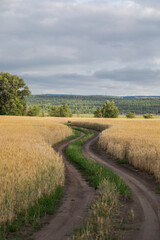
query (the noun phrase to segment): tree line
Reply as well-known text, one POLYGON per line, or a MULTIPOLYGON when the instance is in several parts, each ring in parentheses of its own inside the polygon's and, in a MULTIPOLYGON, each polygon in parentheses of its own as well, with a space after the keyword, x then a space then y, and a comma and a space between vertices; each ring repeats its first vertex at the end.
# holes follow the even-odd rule
POLYGON ((132 110, 127 112, 126 110, 130 109, 134 106, 141 108, 140 114, 142 110, 147 109, 150 111, 145 111, 144 117, 149 118, 153 117, 152 113, 160 114, 160 98, 130 98, 112 97, 108 97, 100 96, 87 96, 50 95, 30 96, 31 93, 28 87, 22 78, 20 78, 16 75, 12 75, 8 73, 0 72, 0 115, 19 115, 38 116, 42 116, 67 117, 71 117, 73 112, 78 114, 85 113, 94 113, 94 116, 100 118, 116 118, 122 111, 121 107, 123 107, 123 112, 127 113, 126 117, 130 118, 134 118, 135 113, 139 112, 132 110), (146 108, 144 108, 144 101, 146 104, 146 108), (128 108, 124 108, 127 106, 124 104, 127 104, 128 108), (122 104, 122 99, 125 103, 122 104), (140 106, 140 102, 143 103, 140 106), (67 100, 68 106, 66 103, 67 100))
MULTIPOLYGON (((35 105, 27 106, 26 101, 26 97, 29 97, 31 93, 23 78, 20 78, 16 75, 12 75, 8 73, 5 73, 1 72, 0 75, 0 115, 8 115, 25 116, 23 115, 32 116, 45 116, 45 113, 43 109, 42 109, 37 105, 35 105)), ((48 114, 49 116, 62 117, 71 117, 72 113, 67 104, 63 104, 65 105, 57 106, 53 106, 49 109, 48 114)))
POLYGON ((29 106, 29 107, 26 111, 26 115, 31 116, 40 116, 44 117, 45 116, 62 117, 72 117, 72 113, 70 109, 66 103, 65 105, 57 106, 52 106, 49 110, 47 114, 42 110, 41 110, 39 106, 35 105, 31 106, 33 105, 29 106))
POLYGON ((65 95, 31 95, 30 98, 26 97, 26 102, 28 106, 33 105, 37 105, 47 113, 50 108, 50 107, 54 105, 56 106, 63 105, 67 103, 73 114, 92 114, 96 111, 97 107, 101 107, 102 108, 107 100, 111 101, 112 102, 113 101, 119 110, 119 114, 124 114, 124 115, 129 112, 133 112, 136 114, 143 114, 147 113, 156 114, 160 114, 160 97, 121 97, 99 96, 87 96, 65 95))

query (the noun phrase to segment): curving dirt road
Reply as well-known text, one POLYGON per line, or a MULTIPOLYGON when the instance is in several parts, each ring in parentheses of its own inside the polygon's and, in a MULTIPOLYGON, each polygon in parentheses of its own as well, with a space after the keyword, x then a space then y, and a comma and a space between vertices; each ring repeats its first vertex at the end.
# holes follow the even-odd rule
MULTIPOLYGON (((98 162, 109 168, 122 178, 132 191, 133 199, 129 204, 133 209, 135 216, 135 220, 130 230, 126 231, 123 240, 160 240, 160 195, 155 194, 155 182, 152 182, 150 177, 146 177, 141 172, 137 172, 134 168, 126 167, 119 164, 103 151, 97 149, 96 141, 97 142, 99 133, 96 132, 96 136, 86 142, 83 147, 83 153, 86 157, 98 162)), ((60 144, 58 148, 56 149, 63 157, 66 169, 66 182, 63 200, 58 212, 53 216, 47 216, 45 220, 49 221, 49 224, 44 226, 42 229, 33 235, 34 239, 39 240, 65 240, 72 233, 74 228, 78 228, 82 226, 87 215, 87 206, 89 206, 97 194, 94 189, 88 186, 88 185, 77 170, 65 159, 63 152, 65 148, 71 141, 60 144)))
POLYGON ((86 157, 91 159, 102 164, 108 168, 109 168, 114 172, 121 177, 130 188, 132 192, 133 198, 133 202, 132 206, 136 216, 138 226, 138 230, 134 229, 127 231, 124 237, 127 240, 160 240, 160 196, 156 194, 151 183, 144 178, 140 175, 133 171, 124 167, 112 160, 110 156, 107 156, 101 152, 97 150, 96 143, 98 139, 98 132, 97 135, 87 142, 83 147, 83 152, 86 157))
POLYGON ((42 229, 34 234, 33 238, 37 240, 63 240, 67 239, 70 234, 72 233, 75 228, 79 228, 84 224, 84 220, 87 216, 87 208, 91 203, 95 197, 95 192, 94 188, 90 187, 82 177, 78 171, 66 160, 64 156, 63 151, 68 144, 76 140, 72 140, 61 144, 55 149, 62 155, 65 165, 66 171, 66 182, 64 192, 64 196, 60 207, 57 212, 54 216, 47 216, 44 220, 50 223, 45 225, 42 229))

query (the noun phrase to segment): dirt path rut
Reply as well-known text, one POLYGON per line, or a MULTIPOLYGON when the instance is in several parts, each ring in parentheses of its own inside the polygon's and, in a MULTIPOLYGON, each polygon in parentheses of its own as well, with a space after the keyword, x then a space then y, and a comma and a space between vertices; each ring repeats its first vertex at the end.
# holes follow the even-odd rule
POLYGON ((66 172, 66 182, 64 192, 64 196, 60 207, 57 212, 54 216, 47 216, 49 224, 45 225, 42 229, 33 235, 33 238, 37 240, 63 240, 67 239, 69 235, 73 232, 73 229, 81 227, 84 222, 84 220, 87 216, 87 208, 93 200, 95 196, 95 190, 87 184, 85 180, 84 180, 79 172, 68 162, 64 156, 63 152, 65 148, 68 144, 74 140, 61 144, 56 149, 62 156, 65 164, 66 172))
POLYGON ((85 156, 93 160, 102 164, 114 172, 121 177, 130 188, 132 192, 133 196, 133 206, 136 216, 138 219, 138 226, 139 230, 135 231, 136 230, 131 230, 127 232, 124 238, 127 240, 160 240, 160 196, 155 193, 152 188, 150 184, 132 171, 121 166, 121 165, 117 164, 108 157, 108 160, 105 154, 101 154, 97 151, 95 146, 98 139, 98 133, 97 136, 93 138, 86 143, 83 148, 83 152, 85 156))

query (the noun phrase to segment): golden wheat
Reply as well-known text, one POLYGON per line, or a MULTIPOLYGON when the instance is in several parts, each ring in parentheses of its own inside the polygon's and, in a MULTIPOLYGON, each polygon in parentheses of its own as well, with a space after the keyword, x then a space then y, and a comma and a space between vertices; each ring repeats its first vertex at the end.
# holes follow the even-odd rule
POLYGON ((53 150, 52 145, 64 139, 68 136, 72 134, 72 131, 66 126, 56 122, 56 120, 52 118, 43 118, 21 117, 0 117, 0 224, 8 222, 15 218, 17 213, 25 209, 33 204, 44 194, 48 194, 54 191, 57 185, 64 185, 64 166, 61 157, 53 150))
POLYGON ((149 120, 141 119, 84 119, 86 120, 77 121, 73 123, 81 126, 93 128, 99 130, 103 130, 100 135, 99 139, 99 143, 101 147, 109 153, 114 155, 116 158, 123 159, 128 159, 130 164, 131 164, 137 168, 144 170, 150 173, 155 175, 155 176, 160 182, 160 120, 156 119, 149 120), (105 130, 103 129, 108 128, 105 130))
POLYGON ((96 239, 94 240, 113 239, 115 236, 115 219, 119 214, 119 209, 120 205, 118 199, 119 199, 119 195, 116 188, 114 184, 109 182, 108 180, 104 179, 100 184, 98 188, 98 193, 99 197, 98 200, 93 203, 89 211, 88 217, 86 221, 85 227, 78 231, 69 238, 71 240, 77 240, 96 239))

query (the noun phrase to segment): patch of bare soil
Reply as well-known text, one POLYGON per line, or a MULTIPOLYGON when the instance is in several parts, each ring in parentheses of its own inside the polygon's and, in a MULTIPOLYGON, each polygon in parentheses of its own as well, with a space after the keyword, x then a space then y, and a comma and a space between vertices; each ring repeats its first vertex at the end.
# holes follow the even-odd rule
POLYGON ((99 149, 97 145, 98 136, 99 134, 97 133, 96 137, 94 137, 85 143, 83 147, 83 154, 88 158, 92 159, 92 160, 100 163, 110 169, 123 179, 130 188, 132 192, 133 198, 127 202, 127 207, 125 201, 123 204, 122 214, 127 216, 124 231, 125 229, 124 240, 160 240, 160 196, 156 192, 156 182, 153 176, 138 170, 128 164, 124 165, 119 164, 109 155, 105 152, 99 149), (128 209, 130 209, 130 217, 128 217, 128 209))
POLYGON ((45 222, 47 222, 50 224, 45 225, 42 229, 34 234, 33 238, 37 240, 63 240, 67 239, 69 235, 73 232, 73 230, 82 226, 87 216, 87 207, 90 206, 96 194, 94 188, 90 187, 75 167, 67 161, 63 153, 65 148, 71 141, 62 143, 55 149, 62 155, 65 165, 66 171, 65 173, 66 177, 66 181, 64 191, 64 196, 61 205, 54 216, 45 216, 45 222))

